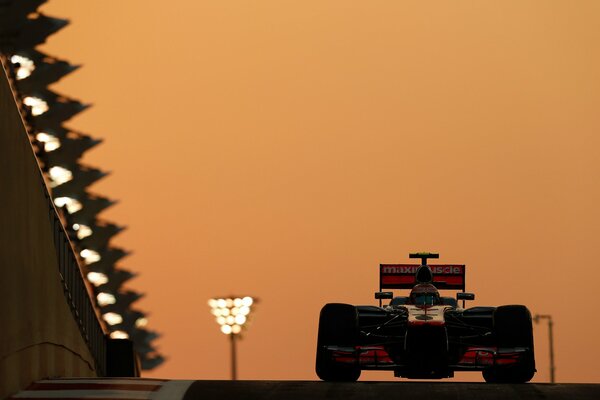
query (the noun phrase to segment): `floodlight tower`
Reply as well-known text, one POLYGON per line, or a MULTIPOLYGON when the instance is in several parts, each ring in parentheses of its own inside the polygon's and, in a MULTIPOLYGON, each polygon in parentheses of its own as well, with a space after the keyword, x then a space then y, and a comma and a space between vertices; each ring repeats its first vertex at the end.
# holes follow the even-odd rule
POLYGON ((231 348, 231 380, 237 380, 237 365, 236 342, 242 331, 247 328, 247 324, 253 305, 257 303, 257 300, 249 296, 242 297, 231 296, 224 298, 214 298, 209 300, 208 303, 211 308, 211 312, 215 317, 217 322, 220 326, 221 332, 229 336, 231 348))

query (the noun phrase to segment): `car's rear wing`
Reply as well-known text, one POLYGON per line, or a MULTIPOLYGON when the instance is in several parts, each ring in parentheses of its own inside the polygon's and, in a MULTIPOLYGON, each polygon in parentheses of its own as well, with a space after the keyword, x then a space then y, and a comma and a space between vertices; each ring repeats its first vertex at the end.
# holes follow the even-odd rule
MULTIPOLYGON (((380 291, 383 289, 411 289, 417 284, 416 279, 416 273, 420 265, 416 264, 380 264, 380 291)), ((445 264, 441 265, 429 265, 433 275, 433 284, 439 289, 445 289, 465 291, 465 265, 445 264)))

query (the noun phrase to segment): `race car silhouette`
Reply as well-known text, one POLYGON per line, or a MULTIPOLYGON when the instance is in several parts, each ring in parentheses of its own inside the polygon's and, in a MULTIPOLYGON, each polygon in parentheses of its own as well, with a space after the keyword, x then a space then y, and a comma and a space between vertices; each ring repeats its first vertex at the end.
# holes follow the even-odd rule
POLYGON ((453 377, 455 371, 481 371, 486 382, 503 383, 523 383, 532 379, 536 370, 535 365, 531 314, 524 305, 464 308, 465 300, 474 300, 474 294, 465 292, 465 265, 427 265, 428 259, 440 257, 437 253, 413 253, 409 258, 421 258, 421 264, 380 264, 380 290, 374 294, 380 306, 361 305, 357 306, 337 303, 326 304, 320 312, 316 357, 316 373, 323 381, 356 381, 363 370, 391 370, 397 378, 434 379, 453 377), (393 297, 393 293, 381 289, 411 289, 410 295, 393 297), (441 297, 439 290, 458 290, 456 297, 441 297), (388 305, 381 306, 384 299, 392 300, 388 305), (457 302, 462 300, 462 308, 457 302))

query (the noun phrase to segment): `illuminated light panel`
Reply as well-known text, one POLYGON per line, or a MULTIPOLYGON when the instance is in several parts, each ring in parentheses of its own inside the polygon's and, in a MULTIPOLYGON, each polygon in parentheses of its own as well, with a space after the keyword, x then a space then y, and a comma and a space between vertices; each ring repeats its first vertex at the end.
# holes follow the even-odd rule
POLYGON ((247 323, 251 308, 255 301, 252 297, 246 296, 247 297, 229 298, 218 298, 209 300, 208 304, 211 308, 211 312, 215 317, 216 322, 220 325, 221 331, 226 334, 239 334, 247 323))
POLYGON ((142 328, 147 326, 148 324, 148 319, 144 317, 141 317, 136 320, 135 325, 138 328, 142 328))
POLYGON ((98 303, 100 306, 104 306, 114 304, 116 303, 116 299, 114 295, 107 293, 102 292, 97 295, 97 299, 98 303))
POLYGON ((23 99, 23 104, 31 108, 32 116, 38 116, 43 114, 49 110, 49 106, 44 100, 37 97, 32 96, 28 96, 23 99))
POLYGON ((117 330, 110 333, 110 337, 114 339, 128 339, 129 337, 129 336, 126 332, 119 330, 117 330))
POLYGON ((110 325, 116 325, 122 323, 123 319, 121 315, 120 315, 116 313, 110 312, 108 313, 102 315, 102 316, 105 321, 110 325))
POLYGON ((89 226, 81 224, 73 224, 73 230, 76 231, 77 238, 81 240, 92 235, 93 233, 92 229, 89 226))
POLYGON ((63 167, 58 166, 54 166, 49 169, 49 176, 52 181, 51 184, 52 187, 55 187, 67 182, 71 181, 73 178, 73 173, 69 170, 63 167))
POLYGON ((82 209, 83 207, 81 203, 77 200, 69 197, 58 197, 54 199, 54 204, 58 207, 66 207, 68 214, 72 214, 82 209))
POLYGON ((26 78, 30 76, 33 71, 35 70, 35 66, 34 61, 24 56, 16 55, 11 56, 11 62, 14 64, 20 64, 16 70, 16 79, 21 80, 26 78))
POLYGON ((80 252, 80 256, 84 259, 85 264, 90 264, 98 261, 102 258, 101 257, 99 253, 93 250, 87 249, 85 249, 80 252))
POLYGON ((50 152, 55 150, 61 147, 61 143, 59 139, 55 136, 44 132, 41 132, 36 135, 36 139, 40 142, 44 144, 44 149, 46 152, 50 152))
POLYGON ((108 278, 105 274, 97 272, 88 272, 87 277, 88 281, 92 283, 95 286, 99 286, 107 283, 108 282, 108 278))

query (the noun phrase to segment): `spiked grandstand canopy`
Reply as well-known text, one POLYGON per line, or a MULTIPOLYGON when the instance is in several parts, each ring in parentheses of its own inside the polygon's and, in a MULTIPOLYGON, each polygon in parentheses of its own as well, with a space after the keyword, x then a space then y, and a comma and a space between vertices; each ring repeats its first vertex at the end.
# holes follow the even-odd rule
POLYGON ((46 0, 5 0, 0 3, 0 51, 10 62, 11 74, 21 102, 21 110, 29 131, 30 137, 46 178, 54 203, 61 212, 61 219, 80 258, 80 265, 94 292, 96 302, 112 338, 131 338, 139 355, 143 369, 153 369, 164 361, 152 343, 160 335, 147 329, 148 320, 144 312, 134 309, 135 302, 144 295, 131 289, 125 290, 122 285, 137 275, 117 265, 130 251, 111 246, 111 239, 125 228, 119 225, 99 219, 98 214, 117 201, 89 192, 88 187, 109 173, 100 169, 82 164, 80 160, 83 154, 102 141, 68 128, 64 123, 91 105, 51 90, 47 87, 80 67, 39 51, 34 48, 68 24, 68 20, 50 17, 39 12, 38 8, 46 0))

